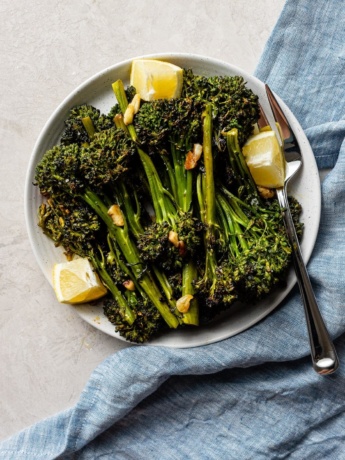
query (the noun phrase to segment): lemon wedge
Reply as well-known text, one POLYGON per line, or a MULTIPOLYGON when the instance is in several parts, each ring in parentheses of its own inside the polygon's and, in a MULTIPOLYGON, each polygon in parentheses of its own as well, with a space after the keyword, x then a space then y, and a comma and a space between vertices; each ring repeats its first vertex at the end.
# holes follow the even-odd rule
POLYGON ((89 302, 97 299, 103 296, 107 293, 107 290, 100 280, 97 274, 92 267, 88 259, 79 258, 68 262, 55 264, 53 268, 53 287, 56 295, 59 302, 64 303, 76 304, 89 302))
POLYGON ((132 61, 132 64, 130 78, 130 85, 134 86, 141 99, 145 101, 150 101, 160 99, 170 99, 180 97, 182 89, 183 79, 183 69, 173 64, 162 61, 150 59, 138 59, 132 61))
POLYGON ((257 185, 268 188, 278 188, 284 186, 285 174, 285 160, 284 155, 274 131, 270 130, 265 130, 257 134, 251 136, 243 147, 242 151, 254 181, 257 185))

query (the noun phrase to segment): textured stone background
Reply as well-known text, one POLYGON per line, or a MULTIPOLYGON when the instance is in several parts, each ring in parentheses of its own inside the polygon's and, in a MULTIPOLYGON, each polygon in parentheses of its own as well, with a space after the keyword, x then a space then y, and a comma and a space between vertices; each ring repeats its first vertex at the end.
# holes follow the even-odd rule
POLYGON ((2 0, 0 6, 1 33, 0 40, 0 144, 0 179, 0 440, 40 419, 71 406, 77 399, 93 369, 108 355, 126 346, 123 342, 105 335, 83 322, 70 306, 58 304, 48 283, 39 269, 30 246, 25 225, 23 197, 26 171, 33 146, 44 124, 55 108, 74 88, 97 72, 124 59, 146 54, 165 52, 184 52, 202 54, 227 61, 250 72, 254 70, 267 39, 284 4, 284 0, 125 0, 76 0, 72 2, 65 0, 2 0))

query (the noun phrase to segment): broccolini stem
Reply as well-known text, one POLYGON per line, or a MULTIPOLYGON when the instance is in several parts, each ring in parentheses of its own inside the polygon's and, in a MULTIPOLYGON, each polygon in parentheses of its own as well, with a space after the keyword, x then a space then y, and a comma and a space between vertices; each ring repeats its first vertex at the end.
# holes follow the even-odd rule
POLYGON ((205 188, 204 192, 205 196, 205 219, 209 232, 214 232, 215 220, 215 190, 213 170, 212 141, 212 108, 211 104, 206 104, 205 110, 203 114, 203 152, 205 172, 205 188))
POLYGON ((184 197, 185 189, 185 170, 181 160, 181 152, 172 141, 171 144, 171 154, 173 162, 173 167, 176 179, 177 187, 177 203, 182 210, 183 208, 184 197))
MULTIPOLYGON (((128 104, 128 102, 123 83, 121 80, 116 80, 112 85, 113 90, 121 111, 123 115, 124 114, 127 108, 128 104)), ((137 135, 134 126, 131 124, 126 126, 130 135, 133 141, 137 141, 137 135)))
POLYGON ((139 259, 136 248, 132 243, 129 237, 127 228, 115 225, 108 213, 108 209, 98 195, 94 192, 90 190, 86 190, 83 196, 84 200, 92 207, 107 226, 110 234, 118 244, 128 263, 132 266, 135 276, 138 277, 141 275, 143 268, 142 264, 139 259))
POLYGON ((197 177, 196 185, 197 195, 197 199, 199 208, 200 218, 201 221, 204 225, 206 222, 206 215, 204 199, 203 193, 204 185, 204 174, 200 173, 199 173, 197 177))
POLYGON ((92 263, 96 269, 102 280, 113 296, 119 306, 120 313, 124 320, 130 325, 135 321, 136 317, 135 313, 132 310, 127 303, 126 299, 123 297, 121 292, 113 282, 111 277, 106 270, 102 253, 102 261, 96 255, 89 255, 92 263))
MULTIPOLYGON (((183 265, 182 282, 182 296, 189 294, 194 296, 195 292, 194 284, 197 279, 197 269, 196 264, 192 261, 187 262, 189 263, 183 265)), ((190 306, 188 312, 183 314, 182 319, 182 323, 186 324, 198 326, 199 324, 199 307, 197 298, 194 297, 191 301, 190 306)))
POLYGON ((239 250, 237 244, 235 235, 235 231, 232 220, 226 213, 223 208, 221 198, 217 194, 216 201, 216 207, 218 220, 225 238, 225 242, 229 245, 229 249, 232 256, 237 257, 239 254, 239 250))
POLYGON ((203 115, 203 151, 205 172, 201 181, 199 179, 199 203, 202 202, 200 213, 204 211, 204 224, 206 225, 205 238, 206 262, 204 278, 203 284, 210 285, 210 292, 213 293, 217 281, 216 272, 217 261, 214 248, 216 240, 216 235, 215 230, 216 224, 215 213, 216 209, 215 196, 215 189, 213 171, 212 140, 212 113, 211 104, 206 104, 206 105, 203 115))
POLYGON ((183 205, 182 209, 186 212, 190 211, 192 205, 193 189, 193 181, 194 175, 192 171, 191 170, 185 171, 186 177, 186 185, 184 195, 183 205))
POLYGON ((171 328, 176 328, 179 324, 179 320, 170 310, 167 304, 161 300, 161 295, 159 290, 148 272, 143 269, 143 264, 139 256, 136 248, 131 241, 126 227, 123 228, 115 225, 107 212, 108 210, 98 195, 90 190, 86 190, 82 197, 94 210, 105 223, 111 236, 114 238, 127 262, 130 265, 134 275, 142 288, 159 311, 166 322, 171 328))
POLYGON ((221 194, 217 194, 217 202, 221 211, 220 215, 223 229, 226 234, 230 235, 228 242, 230 246, 230 250, 233 255, 238 256, 240 252, 240 248, 244 250, 248 249, 248 245, 241 228, 236 214, 231 205, 221 194), (239 242, 240 246, 237 246, 239 242))
POLYGON ((152 302, 159 311, 161 315, 166 322, 170 328, 176 328, 179 326, 180 322, 179 318, 173 313, 168 306, 162 299, 161 293, 155 284, 151 276, 146 272, 139 281, 140 284, 152 302))
POLYGON ((136 193, 133 189, 133 192, 136 204, 136 213, 131 204, 131 199, 126 186, 121 182, 119 187, 121 191, 122 202, 126 212, 126 218, 128 222, 132 232, 135 238, 139 238, 137 237, 144 232, 140 220, 140 204, 136 193))
POLYGON ((85 128, 90 139, 93 139, 94 136, 96 131, 93 123, 91 118, 89 116, 87 117, 82 118, 82 122, 84 127, 85 128))
POLYGON ((158 281, 171 308, 174 309, 176 308, 176 301, 173 297, 173 294, 172 289, 166 276, 165 273, 160 270, 154 265, 153 264, 152 269, 158 281))
POLYGON ((156 222, 168 222, 174 229, 175 225, 175 220, 173 216, 175 215, 176 209, 172 202, 171 197, 168 192, 164 188, 162 184, 156 169, 150 157, 138 147, 138 152, 144 168, 149 184, 152 197, 153 205, 156 216, 156 222))
POLYGON ((171 156, 173 161, 173 169, 168 159, 164 161, 167 167, 167 168, 172 170, 173 178, 169 176, 172 188, 176 190, 175 195, 174 193, 175 200, 180 209, 186 212, 190 211, 192 203, 192 196, 193 192, 192 188, 193 182, 193 170, 186 170, 184 165, 185 161, 184 149, 171 140, 170 143, 171 156))
POLYGON ((238 171, 241 179, 242 184, 248 184, 252 193, 258 200, 259 198, 257 187, 253 179, 244 157, 238 141, 238 128, 234 128, 225 134, 226 136, 227 147, 229 155, 229 160, 235 171, 238 171))
MULTIPOLYGON (((242 208, 246 208, 252 215, 260 217, 259 213, 263 213, 270 214, 269 210, 251 206, 234 195, 225 188, 222 187, 221 189, 231 207, 233 211, 233 218, 243 227, 247 229, 251 229, 253 235, 258 231, 259 233, 263 232, 254 225, 254 221, 247 216, 244 212, 242 208)), ((272 212, 271 214, 273 215, 276 213, 272 212)), ((270 221, 266 220, 266 224, 270 221)))
POLYGON ((175 172, 167 156, 163 155, 161 156, 167 171, 169 179, 169 181, 171 189, 172 196, 173 196, 176 203, 178 203, 177 184, 177 182, 175 172))
POLYGON ((130 278, 134 283, 137 290, 139 291, 142 296, 146 296, 146 295, 139 284, 138 281, 130 270, 128 266, 124 263, 120 255, 120 252, 114 239, 111 237, 109 233, 108 232, 107 239, 107 240, 110 252, 110 256, 116 264, 119 269, 128 276, 129 280, 130 278))

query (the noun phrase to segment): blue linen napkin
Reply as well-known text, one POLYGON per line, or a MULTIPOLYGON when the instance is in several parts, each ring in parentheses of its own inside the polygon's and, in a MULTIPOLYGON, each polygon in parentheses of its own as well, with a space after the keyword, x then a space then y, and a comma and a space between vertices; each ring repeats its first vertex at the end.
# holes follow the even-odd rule
POLYGON ((312 368, 303 309, 297 287, 276 311, 254 327, 236 336, 218 343, 193 349, 169 349, 161 347, 131 347, 109 357, 95 370, 75 406, 21 432, 0 444, 0 459, 109 459, 240 459, 345 459, 345 369, 345 244, 344 240, 345 214, 345 79, 345 30, 345 0, 288 0, 266 46, 255 74, 271 86, 289 106, 302 125, 310 141, 320 168, 333 168, 322 184, 322 218, 317 242, 308 268, 323 316, 336 345, 341 366, 335 375, 319 377, 312 368))

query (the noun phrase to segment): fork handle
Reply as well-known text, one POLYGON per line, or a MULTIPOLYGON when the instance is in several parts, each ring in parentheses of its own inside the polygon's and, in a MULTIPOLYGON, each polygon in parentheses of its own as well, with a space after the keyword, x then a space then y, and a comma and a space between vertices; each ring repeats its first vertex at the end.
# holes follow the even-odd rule
POLYGON ((286 187, 277 189, 277 196, 283 215, 284 222, 289 240, 292 248, 293 260, 294 267, 303 303, 308 330, 313 368, 318 373, 324 375, 334 373, 339 365, 338 357, 333 343, 332 342, 322 317, 315 297, 306 266, 304 262, 290 210, 287 196, 286 187))

